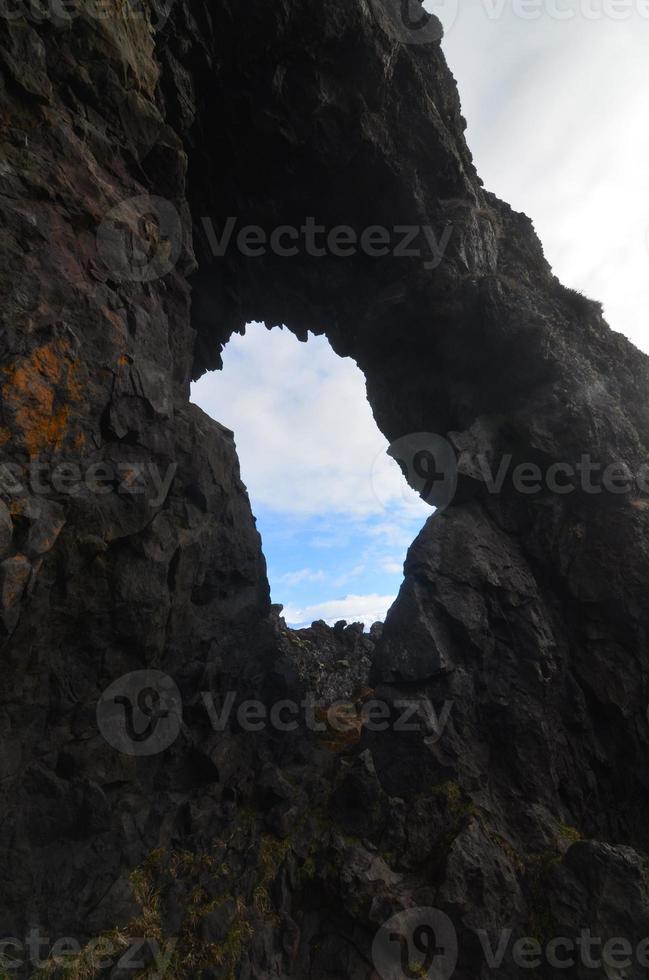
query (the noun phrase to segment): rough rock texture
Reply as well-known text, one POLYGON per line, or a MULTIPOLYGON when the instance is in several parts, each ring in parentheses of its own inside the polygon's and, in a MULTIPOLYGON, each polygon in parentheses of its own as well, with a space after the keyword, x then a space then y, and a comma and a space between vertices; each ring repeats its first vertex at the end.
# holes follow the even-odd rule
MULTIPOLYGON (((463 463, 455 502, 428 522, 408 553, 403 587, 380 636, 347 640, 320 627, 292 637, 271 610, 261 545, 239 473, 233 435, 188 403, 189 380, 218 365, 223 344, 252 318, 327 335, 337 353, 357 359, 378 425, 390 440, 421 430, 445 435, 458 451, 545 465, 591 457, 637 468, 648 459, 647 359, 604 323, 599 306, 563 288, 551 273, 530 222, 483 189, 465 143, 458 96, 439 43, 405 44, 366 0, 176 1, 167 18, 116 2, 100 19, 85 2, 75 18, 19 16, 0 21, 0 377, 3 484, 0 511, 0 822, 0 937, 58 937, 177 940, 170 976, 377 978, 370 949, 378 927, 401 909, 432 906, 448 914, 459 936, 459 980, 491 976, 477 938, 479 929, 545 939, 591 932, 637 943, 649 934, 647 654, 647 501, 628 495, 489 493, 480 470, 463 463), (453 227, 444 260, 433 270, 425 258, 245 257, 235 247, 215 258, 202 216, 220 231, 229 215, 270 230, 314 218, 324 225, 453 227), (124 674, 144 669, 165 671, 182 693, 183 724, 173 745, 148 758, 121 754, 102 737, 95 712, 102 692, 124 674), (300 721, 296 729, 247 731, 236 716, 214 731, 203 697, 301 701, 308 694, 345 696, 352 721, 343 734, 300 721), (136 251, 157 255, 162 276, 125 272, 104 221, 113 209, 143 194, 172 203, 182 224, 169 242, 145 219, 138 224, 136 251), (404 696, 450 707, 443 730, 429 722, 411 733, 362 725, 370 692, 397 711, 404 696), (340 645, 373 661, 363 690, 333 684, 340 645), (305 672, 305 646, 333 670, 305 672)), ((602 976, 582 966, 560 971, 543 962, 537 976, 602 976)), ((519 977, 522 969, 506 957, 497 976, 519 977)), ((646 977, 647 969, 634 961, 625 976, 646 977)))

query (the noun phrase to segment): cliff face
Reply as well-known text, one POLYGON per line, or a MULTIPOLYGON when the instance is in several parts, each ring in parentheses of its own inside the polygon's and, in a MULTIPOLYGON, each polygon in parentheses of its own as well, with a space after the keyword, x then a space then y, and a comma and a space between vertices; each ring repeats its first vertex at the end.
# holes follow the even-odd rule
MULTIPOLYGON (((548 939, 590 932, 636 944, 649 935, 647 800, 647 505, 643 493, 522 491, 509 480, 494 493, 484 465, 516 464, 624 464, 637 474, 648 458, 647 359, 604 323, 599 306, 563 288, 551 273, 530 222, 484 190, 467 149, 457 93, 433 22, 428 43, 412 43, 382 1, 184 2, 144 9, 114 2, 101 15, 84 2, 66 19, 59 13, 6 17, 0 25, 1 405, 0 601, 3 667, 0 685, 0 938, 41 930, 43 958, 61 936, 83 943, 110 932, 116 950, 140 937, 155 946, 175 939, 170 975, 193 977, 397 977, 378 930, 403 908, 434 908, 447 915, 457 936, 459 980, 491 976, 477 930, 548 939), (189 380, 216 366, 228 337, 254 319, 326 335, 336 351, 359 362, 378 425, 390 440, 421 431, 445 436, 459 457, 457 493, 447 509, 432 516, 408 553, 404 583, 383 631, 287 631, 271 609, 261 544, 241 479, 232 435, 189 403, 189 380), (432 229, 420 255, 283 255, 217 247, 229 217, 241 227, 334 226, 432 229), (221 727, 209 715, 229 693, 262 701, 349 698, 343 733, 317 708, 293 730, 265 723, 252 732, 235 710, 221 727), (115 684, 144 720, 166 723, 158 742, 126 740, 109 690, 115 684), (403 699, 434 706, 437 717, 404 732, 396 723, 403 699), (388 727, 361 723, 372 697, 391 713, 388 727), (119 679, 146 670, 144 691, 119 679)), ((539 976, 595 976, 583 962, 568 972, 542 960, 539 976)), ((124 977, 97 966, 87 948, 75 966, 124 977)), ((497 976, 518 977, 522 967, 507 956, 497 976)), ((17 977, 35 972, 23 950, 17 977)), ((636 959, 628 977, 648 975, 636 959)))

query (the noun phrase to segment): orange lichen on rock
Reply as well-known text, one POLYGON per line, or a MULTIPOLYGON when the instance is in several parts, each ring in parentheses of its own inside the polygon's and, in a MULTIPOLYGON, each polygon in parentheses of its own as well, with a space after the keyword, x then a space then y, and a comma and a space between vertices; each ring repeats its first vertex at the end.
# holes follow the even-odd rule
POLYGON ((68 345, 50 343, 36 348, 29 357, 3 369, 6 380, 2 386, 2 393, 5 416, 13 419, 15 426, 14 438, 19 437, 31 455, 36 455, 46 450, 59 449, 68 430, 72 403, 80 401, 81 393, 77 379, 78 361, 71 357, 68 345))
POLYGON ((320 708, 316 710, 316 719, 326 727, 326 731, 320 739, 321 744, 330 751, 338 753, 348 750, 358 743, 361 737, 364 718, 355 704, 339 702, 326 708, 320 708))
POLYGON ((316 708, 316 718, 327 730, 320 736, 320 742, 323 747, 334 753, 341 753, 351 749, 361 740, 363 728, 367 719, 365 705, 375 694, 374 690, 363 684, 355 693, 351 702, 339 701, 325 708, 316 708))

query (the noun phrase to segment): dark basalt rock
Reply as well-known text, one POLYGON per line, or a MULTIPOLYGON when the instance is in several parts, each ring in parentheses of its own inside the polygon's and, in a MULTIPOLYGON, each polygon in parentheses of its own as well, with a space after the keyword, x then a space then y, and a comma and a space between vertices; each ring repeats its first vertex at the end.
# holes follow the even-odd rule
MULTIPOLYGON (((437 39, 420 45, 400 42, 372 2, 176 0, 167 17, 138 16, 117 2, 107 17, 22 17, 1 21, 0 438, 3 488, 0 510, 0 939, 41 932, 43 957, 62 936, 83 944, 110 933, 118 950, 138 937, 149 940, 143 963, 174 939, 169 970, 176 977, 378 977, 371 946, 379 927, 402 908, 433 907, 448 915, 459 938, 459 980, 490 977, 478 931, 544 940, 590 931, 639 943, 649 933, 647 655, 647 501, 626 495, 490 493, 481 470, 462 458, 457 495, 447 511, 433 515, 409 551, 403 587, 381 634, 322 626, 290 635, 272 609, 261 547, 230 432, 188 403, 190 379, 219 364, 223 345, 252 318, 320 334, 361 366, 377 423, 390 440, 415 432, 442 433, 458 451, 543 465, 591 458, 638 469, 648 456, 647 358, 607 327, 599 306, 559 285, 530 223, 483 188, 467 148, 457 91, 437 39), (418 226, 452 230, 442 263, 389 256, 248 258, 235 248, 215 258, 204 217, 220 235, 229 216, 271 230, 283 225, 418 226), (123 674, 159 670, 173 679, 183 704, 174 738, 155 755, 124 754, 104 739, 96 718, 99 699, 123 674), (247 699, 300 701, 308 691, 348 701, 351 737, 314 730, 302 716, 290 731, 242 726, 237 710, 247 699), (114 229, 144 194, 138 264, 125 267, 114 229), (399 702, 426 699, 437 715, 412 731, 398 731, 399 702), (364 713, 373 697, 386 706, 392 725, 376 731, 364 713), (234 692, 234 712, 215 730, 207 706, 218 707, 234 692)), ((586 977, 585 967, 560 970, 543 960, 537 975, 586 977)), ((518 977, 522 968, 506 956, 497 976, 518 977)), ((89 975, 128 976, 125 965, 100 969, 89 975)), ((35 972, 22 950, 16 977, 35 972)), ((87 948, 75 966, 90 969, 87 948)), ((627 976, 647 976, 635 962, 627 976)))

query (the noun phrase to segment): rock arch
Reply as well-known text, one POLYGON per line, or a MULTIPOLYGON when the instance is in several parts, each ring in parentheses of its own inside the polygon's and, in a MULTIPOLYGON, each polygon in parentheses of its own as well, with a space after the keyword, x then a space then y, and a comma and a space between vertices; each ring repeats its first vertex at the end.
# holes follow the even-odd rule
POLYGON ((23 937, 31 926, 85 940, 116 925, 136 927, 143 903, 159 936, 181 936, 179 973, 206 968, 219 975, 367 976, 373 934, 399 907, 434 905, 450 913, 461 940, 463 976, 482 975, 475 927, 570 935, 586 923, 608 935, 647 935, 649 908, 644 880, 647 724, 645 500, 637 495, 488 493, 483 474, 466 463, 454 505, 427 525, 410 550, 404 586, 373 654, 372 685, 386 703, 414 695, 453 705, 444 733, 365 732, 346 765, 307 734, 213 732, 199 692, 256 694, 266 702, 300 692, 287 639, 272 619, 262 556, 230 435, 188 404, 188 381, 218 364, 220 347, 240 325, 254 318, 326 334, 336 352, 353 356, 364 372, 376 421, 389 440, 422 429, 443 434, 461 451, 542 466, 591 458, 639 469, 647 457, 647 359, 605 325, 599 306, 563 288, 552 275, 529 221, 483 189, 467 149, 457 93, 438 42, 407 46, 383 31, 366 3, 212 5, 178 0, 156 34, 144 18, 80 16, 72 25, 10 21, 0 52, 3 106, 14 127, 5 162, 1 446, 24 484, 2 510, 3 728, 1 933, 23 937), (434 270, 409 258, 247 258, 234 249, 215 262, 200 216, 221 225, 231 215, 267 230, 313 218, 324 225, 453 228, 444 259, 434 270), (115 678, 142 668, 170 674, 182 695, 184 727, 172 747, 147 761, 115 752, 96 728, 96 700, 115 678), (181 223, 183 248, 165 275, 150 280, 121 275, 97 250, 97 232, 115 208, 144 194, 172 202, 181 223), (30 459, 49 477, 63 462, 81 467, 82 489, 35 489, 30 459), (102 494, 85 477, 97 463, 109 467, 102 494), (137 466, 147 476, 146 493, 128 493, 137 466), (604 880, 619 882, 624 908, 603 892, 604 880), (195 900, 198 940, 183 914, 195 900))

